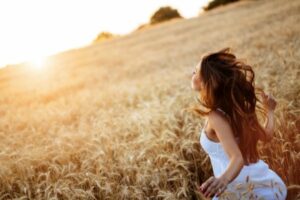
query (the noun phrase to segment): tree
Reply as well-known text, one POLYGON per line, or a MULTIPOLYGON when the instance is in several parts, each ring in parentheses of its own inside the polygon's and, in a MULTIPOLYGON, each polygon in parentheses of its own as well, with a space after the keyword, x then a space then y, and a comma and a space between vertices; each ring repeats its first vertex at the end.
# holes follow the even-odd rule
POLYGON ((105 32, 101 32, 96 38, 93 42, 97 42, 107 40, 115 37, 116 36, 112 34, 112 33, 104 31, 105 32))
POLYGON ((203 7, 204 11, 207 11, 219 6, 224 5, 230 3, 236 2, 240 0, 213 0, 209 2, 207 6, 203 7))
POLYGON ((175 18, 182 18, 182 17, 177 10, 172 8, 169 6, 165 6, 160 8, 151 16, 150 23, 150 24, 154 24, 169 20, 175 18))

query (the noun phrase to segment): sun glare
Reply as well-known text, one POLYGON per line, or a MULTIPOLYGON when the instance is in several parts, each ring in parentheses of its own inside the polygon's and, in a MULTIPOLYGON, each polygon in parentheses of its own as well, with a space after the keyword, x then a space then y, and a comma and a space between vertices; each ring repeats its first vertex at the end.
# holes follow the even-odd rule
POLYGON ((40 57, 35 59, 34 58, 31 62, 30 60, 30 66, 35 69, 39 70, 43 68, 44 67, 46 63, 45 58, 40 57))
MULTIPOLYGON (((41 55, 50 55, 73 48, 76 48, 90 44, 97 36, 101 31, 107 31, 116 34, 127 34, 139 27, 141 24, 148 23, 152 14, 162 6, 168 5, 179 10, 180 14, 186 17, 196 16, 200 9, 208 0, 201 0, 197 1, 189 0, 185 1, 179 0, 158 0, 154 1, 140 0, 132 0, 129 5, 127 1, 120 1, 116 0, 104 1, 93 0, 87 1, 83 0, 73 1, 70 8, 70 1, 54 0, 47 0, 43 1, 35 0, 20 1, 16 0, 0 1, 0 23, 1 29, 0 36, 0 66, 30 60, 36 51, 41 55), (22 24, 19 18, 22 17, 22 24)), ((40 59, 34 62, 34 66, 39 69, 43 67, 43 61, 40 59)))

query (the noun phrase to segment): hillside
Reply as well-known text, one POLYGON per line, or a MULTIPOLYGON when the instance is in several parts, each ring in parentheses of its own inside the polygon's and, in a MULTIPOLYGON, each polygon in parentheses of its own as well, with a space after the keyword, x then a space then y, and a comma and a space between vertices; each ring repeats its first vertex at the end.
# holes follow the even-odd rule
POLYGON ((0 86, 1 90, 0 103, 0 199, 6 199, 26 197, 30 199, 145 199, 195 199, 202 199, 195 191, 195 183, 201 183, 213 174, 208 157, 201 148, 199 142, 199 131, 202 127, 204 121, 182 110, 194 104, 196 95, 190 88, 191 75, 202 54, 229 46, 237 56, 246 60, 254 68, 256 85, 272 92, 279 104, 275 110, 276 120, 276 129, 274 141, 259 148, 263 159, 268 163, 270 168, 277 172, 289 186, 288 199, 300 198, 300 134, 299 100, 300 96, 300 25, 300 1, 268 0, 247 1, 247 0, 217 8, 194 18, 173 20, 122 37, 58 54, 49 58, 45 67, 38 71, 27 64, 0 69, 0 86))

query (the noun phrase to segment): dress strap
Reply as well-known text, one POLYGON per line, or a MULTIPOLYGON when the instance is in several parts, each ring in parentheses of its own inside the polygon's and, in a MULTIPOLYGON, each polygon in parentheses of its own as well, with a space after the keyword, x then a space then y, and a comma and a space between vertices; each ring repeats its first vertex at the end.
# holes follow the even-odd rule
POLYGON ((221 111, 224 115, 228 116, 227 113, 222 110, 223 109, 217 108, 217 110, 221 111))
POLYGON ((204 125, 203 129, 205 129, 208 123, 208 118, 207 118, 204 125))

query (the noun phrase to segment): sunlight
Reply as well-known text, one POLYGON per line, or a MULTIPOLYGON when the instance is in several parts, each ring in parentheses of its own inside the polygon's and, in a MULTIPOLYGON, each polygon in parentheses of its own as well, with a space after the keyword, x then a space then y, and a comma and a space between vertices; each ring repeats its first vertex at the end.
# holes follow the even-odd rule
POLYGON ((41 57, 37 57, 39 58, 36 58, 31 61, 30 62, 30 66, 35 69, 39 70, 43 68, 45 66, 46 62, 45 63, 45 58, 41 57))
MULTIPOLYGON (((20 62, 30 59, 32 55, 36 56, 36 51, 40 55, 47 56, 70 49, 88 45, 93 41, 100 32, 107 31, 116 34, 127 34, 134 30, 141 24, 148 23, 151 16, 156 10, 162 6, 169 5, 177 9, 185 17, 189 17, 196 16, 201 8, 208 0, 201 0, 197 1, 189 0, 184 1, 178 0, 155 0, 157 1, 142 0, 120 1, 115 0, 105 1, 92 0, 86 1, 82 0, 72 1, 71 7, 69 1, 55 0, 46 0, 46 1, 32 0, 22 1, 14 0, 8 1, 0 1, 0 25, 1 29, 0 38, 0 67, 7 64, 20 62), (22 16, 22 21, 19 20, 22 16)), ((38 59, 34 62, 36 68, 41 68, 43 64, 42 60, 38 59)))

